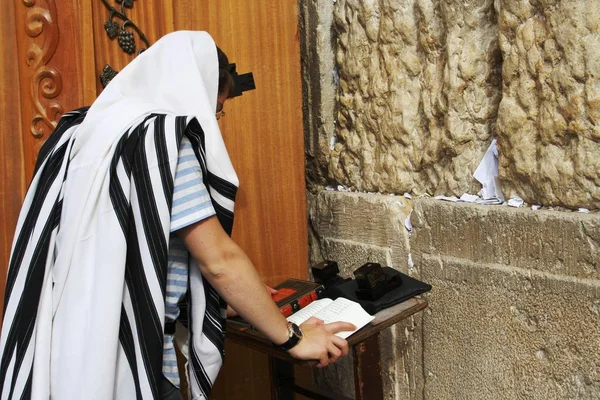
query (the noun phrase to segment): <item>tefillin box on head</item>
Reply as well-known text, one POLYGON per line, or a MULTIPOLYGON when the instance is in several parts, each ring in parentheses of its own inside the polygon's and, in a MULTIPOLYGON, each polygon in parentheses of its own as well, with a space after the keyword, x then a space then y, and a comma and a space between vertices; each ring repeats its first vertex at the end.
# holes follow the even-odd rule
POLYGON ((398 287, 402 284, 402 278, 398 275, 386 276, 383 269, 379 263, 366 263, 356 270, 355 269, 354 274, 357 286, 356 293, 357 298, 363 300, 377 300, 387 293, 398 287))

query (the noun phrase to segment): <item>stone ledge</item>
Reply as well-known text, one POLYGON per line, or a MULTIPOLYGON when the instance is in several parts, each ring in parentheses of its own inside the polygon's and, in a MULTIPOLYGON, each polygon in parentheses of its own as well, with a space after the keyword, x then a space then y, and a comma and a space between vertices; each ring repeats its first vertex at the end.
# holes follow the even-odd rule
POLYGON ((412 201, 400 196, 390 196, 347 192, 327 191, 319 192, 309 210, 310 223, 318 233, 322 237, 350 240, 367 244, 381 246, 397 246, 408 247, 408 232, 404 226, 404 222, 412 209, 412 201))
POLYGON ((505 265, 528 269, 533 269, 559 275, 571 276, 583 279, 600 279, 600 219, 597 215, 512 208, 503 206, 485 206, 461 203, 453 203, 428 199, 415 200, 412 221, 415 230, 411 240, 411 249, 413 256, 417 253, 441 254, 480 263, 505 265))

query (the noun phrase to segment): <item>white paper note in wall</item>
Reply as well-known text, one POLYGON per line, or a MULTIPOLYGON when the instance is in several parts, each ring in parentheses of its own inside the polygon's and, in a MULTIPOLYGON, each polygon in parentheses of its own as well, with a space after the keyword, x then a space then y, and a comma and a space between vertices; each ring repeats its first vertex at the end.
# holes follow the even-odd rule
POLYGON ((499 200, 504 201, 504 197, 499 184, 498 173, 498 152, 496 139, 493 139, 491 143, 474 174, 474 178, 482 184, 481 198, 486 199, 498 198, 499 200))

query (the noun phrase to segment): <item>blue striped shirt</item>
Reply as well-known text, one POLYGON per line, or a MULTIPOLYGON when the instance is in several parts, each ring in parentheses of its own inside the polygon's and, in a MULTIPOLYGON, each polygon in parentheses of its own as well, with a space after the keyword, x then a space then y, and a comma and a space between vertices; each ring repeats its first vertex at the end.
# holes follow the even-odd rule
MULTIPOLYGON (((174 182, 174 190, 171 214, 171 235, 169 244, 168 265, 167 273, 166 316, 167 321, 174 321, 178 318, 180 311, 178 305, 180 301, 186 294, 188 279, 188 260, 189 254, 182 241, 173 232, 214 215, 215 211, 206 187, 203 182, 201 169, 193 150, 192 145, 188 138, 183 136, 180 146, 174 182)), ((176 386, 180 386, 179 373, 173 339, 173 335, 164 335, 163 365, 163 375, 176 386)))

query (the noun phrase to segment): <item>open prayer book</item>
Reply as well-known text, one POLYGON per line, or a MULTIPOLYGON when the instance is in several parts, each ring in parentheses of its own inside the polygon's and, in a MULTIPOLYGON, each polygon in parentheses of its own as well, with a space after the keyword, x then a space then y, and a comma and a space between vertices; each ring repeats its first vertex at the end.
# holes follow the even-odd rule
POLYGON ((339 332, 335 335, 345 339, 374 319, 374 317, 368 314, 359 303, 353 301, 345 298, 339 297, 335 301, 327 298, 314 301, 297 312, 288 317, 287 320, 296 324, 300 325, 311 317, 315 317, 322 320, 326 323, 339 322, 350 322, 358 328, 354 331, 345 331, 339 332))

